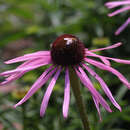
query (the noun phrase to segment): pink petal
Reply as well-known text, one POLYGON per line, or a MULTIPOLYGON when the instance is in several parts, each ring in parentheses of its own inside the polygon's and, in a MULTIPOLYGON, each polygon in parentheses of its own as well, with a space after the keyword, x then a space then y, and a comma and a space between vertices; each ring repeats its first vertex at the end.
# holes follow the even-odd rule
POLYGON ((118 63, 129 64, 130 64, 130 60, 125 60, 114 58, 108 57, 104 57, 110 60, 112 60, 118 63))
POLYGON ((118 6, 130 4, 130 1, 128 0, 124 1, 116 1, 112 2, 108 2, 104 5, 107 6, 109 8, 114 8, 118 6))
POLYGON ((117 43, 113 45, 103 48, 91 50, 89 51, 94 52, 105 50, 112 49, 120 46, 121 45, 123 44, 120 42, 118 43, 117 43))
POLYGON ((119 27, 117 31, 116 30, 115 35, 119 35, 128 25, 129 23, 130 25, 130 16, 125 23, 119 27))
POLYGON ((43 60, 39 59, 41 60, 37 60, 30 64, 30 67, 29 65, 27 66, 22 67, 14 69, 14 70, 7 71, 2 73, 0 73, 0 76, 9 75, 16 73, 22 72, 25 71, 29 71, 37 68, 51 63, 50 57, 49 59, 43 60))
POLYGON ((51 81, 46 91, 43 99, 42 102, 40 110, 40 116, 44 116, 46 109, 47 108, 50 97, 51 94, 54 86, 56 82, 56 80, 57 80, 59 75, 61 71, 61 68, 59 68, 54 76, 51 81))
MULTIPOLYGON (((0 83, 0 85, 5 85, 10 83, 14 81, 15 80, 19 79, 21 77, 27 72, 29 71, 24 71, 22 72, 13 74, 10 76, 6 78, 4 82, 0 83)), ((16 68, 21 68, 27 66, 28 66, 34 62, 36 61, 34 60, 29 60, 31 61, 27 61, 25 62, 16 68)))
POLYGON ((5 62, 6 64, 10 64, 18 62, 22 62, 23 61, 35 59, 40 58, 47 58, 45 57, 50 56, 50 51, 38 51, 40 52, 36 52, 31 54, 27 54, 23 56, 18 57, 5 62))
POLYGON ((67 118, 68 114, 69 107, 70 97, 70 85, 69 72, 68 68, 66 67, 65 79, 65 83, 64 96, 63 108, 62 109, 64 118, 67 118))
POLYGON ((1 82, 0 85, 6 85, 14 81, 15 80, 19 79, 21 77, 26 73, 24 72, 23 72, 16 74, 12 75, 9 77, 4 80, 6 81, 1 82))
POLYGON ((81 81, 84 85, 84 86, 88 88, 88 89, 92 94, 100 103, 101 105, 102 103, 102 105, 107 111, 112 112, 112 111, 107 103, 103 98, 96 90, 88 77, 82 69, 80 66, 79 69, 80 73, 75 69, 76 72, 81 81))
POLYGON ((121 81, 130 89, 130 84, 124 76, 119 72, 115 69, 109 66, 107 66, 97 61, 87 58, 85 58, 85 61, 103 70, 106 70, 112 73, 117 76, 120 80, 121 81))
POLYGON ((127 10, 130 10, 130 6, 126 7, 125 7, 117 10, 112 13, 108 14, 109 17, 111 17, 121 13, 127 10))
POLYGON ((45 71, 37 80, 32 86, 28 92, 24 97, 22 100, 21 100, 14 106, 15 108, 20 105, 27 101, 36 91, 44 85, 53 74, 56 70, 58 68, 56 68, 50 72, 49 72, 52 68, 54 66, 52 66, 47 69, 45 71))
POLYGON ((100 120, 101 122, 102 120, 102 119, 99 106, 99 101, 93 96, 92 96, 96 107, 97 109, 100 120))
POLYGON ((102 88, 103 89, 105 93, 108 97, 115 107, 117 107, 121 112, 121 108, 118 103, 117 103, 112 95, 112 94, 108 87, 104 81, 99 75, 86 65, 84 64, 83 63, 84 68, 94 77, 96 77, 94 78, 98 80, 97 81, 101 84, 102 88))
POLYGON ((130 60, 125 60, 114 58, 102 56, 95 54, 89 51, 87 53, 86 51, 86 56, 91 56, 98 57, 103 59, 104 58, 108 60, 108 59, 111 60, 112 60, 118 63, 129 64, 130 64, 130 60))
POLYGON ((101 59, 104 63, 105 64, 109 66, 110 66, 110 62, 104 57, 93 53, 89 51, 86 51, 86 56, 88 56, 97 57, 101 59))

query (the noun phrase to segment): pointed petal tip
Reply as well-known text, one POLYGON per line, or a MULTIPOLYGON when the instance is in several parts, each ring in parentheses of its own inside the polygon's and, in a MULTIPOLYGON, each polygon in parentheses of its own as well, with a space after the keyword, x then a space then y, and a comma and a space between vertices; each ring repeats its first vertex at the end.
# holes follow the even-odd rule
POLYGON ((43 117, 45 113, 41 112, 40 113, 40 117, 43 117))
POLYGON ((64 118, 65 121, 67 118, 67 116, 63 116, 64 118))
POLYGON ((108 6, 108 3, 103 4, 106 6, 108 6))
POLYGON ((113 112, 110 108, 109 111, 111 114, 113 112))
POLYGON ((1 72, 0 75, 1 76, 7 78, 5 77, 9 77, 8 76, 6 72, 8 71, 3 71, 5 72, 1 72))
POLYGON ((46 110, 47 109, 41 109, 40 107, 40 117, 44 117, 46 110))
POLYGON ((101 123, 102 122, 102 118, 100 117, 99 119, 99 123, 101 123))
POLYGON ((120 42, 116 44, 122 45, 124 43, 120 42))
POLYGON ((112 17, 112 15, 110 14, 106 15, 109 17, 112 17))
POLYGON ((110 3, 108 2, 104 4, 108 9, 111 9, 112 7, 110 3))
POLYGON ((65 120, 67 119, 68 115, 64 113, 63 112, 63 116, 65 120))
POLYGON ((11 63, 12 60, 8 60, 3 62, 6 64, 12 64, 12 61, 11 63))
POLYGON ((115 106, 121 113, 122 109, 119 104, 115 105, 115 106))
POLYGON ((0 72, 0 76, 3 76, 2 72, 1 74, 0 72))
POLYGON ((116 32, 114 33, 116 36, 120 34, 121 33, 116 32))
POLYGON ((15 105, 13 107, 15 110, 17 106, 15 105))
POLYGON ((122 108, 120 108, 122 107, 118 108, 120 112, 122 112, 122 108))
POLYGON ((2 82, 1 81, 0 86, 3 86, 5 84, 2 82))
POLYGON ((130 88, 130 83, 129 83, 127 84, 126 85, 126 86, 129 90, 130 88))
POLYGON ((20 105, 22 105, 18 103, 13 106, 15 108, 19 106, 20 105))
POLYGON ((43 117, 41 113, 40 115, 41 119, 43 117))
POLYGON ((9 64, 9 62, 7 61, 3 62, 6 64, 9 64))
POLYGON ((0 83, 0 86, 4 86, 10 83, 11 82, 5 81, 4 81, 0 83))

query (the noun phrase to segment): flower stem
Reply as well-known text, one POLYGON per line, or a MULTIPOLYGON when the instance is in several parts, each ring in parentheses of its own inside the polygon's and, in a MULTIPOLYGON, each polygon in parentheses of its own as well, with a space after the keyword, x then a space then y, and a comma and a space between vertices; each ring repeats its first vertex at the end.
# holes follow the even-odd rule
POLYGON ((76 102, 80 115, 84 128, 84 130, 90 130, 90 128, 87 115, 85 111, 85 107, 82 99, 80 88, 80 84, 79 79, 76 74, 74 70, 71 68, 69 68, 70 81, 73 92, 76 100, 76 102))

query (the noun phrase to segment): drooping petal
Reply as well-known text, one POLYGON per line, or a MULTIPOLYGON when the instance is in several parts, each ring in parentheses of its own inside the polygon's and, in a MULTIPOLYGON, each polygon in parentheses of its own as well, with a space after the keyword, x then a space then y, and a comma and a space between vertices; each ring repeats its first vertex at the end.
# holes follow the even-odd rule
POLYGON ((24 72, 23 72, 16 74, 12 75, 5 79, 5 81, 1 82, 0 85, 6 85, 14 81, 15 80, 19 79, 21 77, 26 73, 24 72))
POLYGON ((44 71, 44 72, 37 80, 32 86, 28 92, 24 97, 22 100, 21 100, 14 106, 15 108, 20 105, 27 101, 36 91, 44 85, 53 74, 56 70, 57 68, 54 69, 50 72, 49 72, 52 68, 54 66, 52 66, 50 67, 44 71))
POLYGON ((112 95, 112 94, 108 87, 102 78, 94 71, 89 67, 87 65, 83 64, 83 67, 96 79, 101 85, 101 86, 105 93, 113 104, 113 105, 121 111, 121 108, 118 103, 117 103, 112 95))
MULTIPOLYGON (((123 7, 119 9, 117 9, 117 10, 113 12, 108 14, 109 17, 111 17, 119 14, 123 12, 128 11, 130 10, 130 1, 128 0, 124 0, 122 1, 118 1, 108 2, 104 5, 107 6, 109 8, 113 8, 118 7, 122 5, 123 7)), ((128 25, 130 22, 129 17, 128 19, 124 24, 119 27, 115 33, 115 35, 119 35, 128 25)))
POLYGON ((124 83, 130 90, 130 84, 127 80, 120 72, 113 68, 109 66, 107 66, 97 61, 87 58, 85 58, 85 60, 86 62, 95 66, 103 70, 106 70, 112 73, 117 76, 120 80, 120 82, 121 80, 123 84, 124 83))
POLYGON ((69 107, 70 97, 70 85, 69 72, 68 68, 66 66, 65 79, 65 83, 64 96, 64 100, 62 109, 64 118, 67 118, 68 114, 69 107))
POLYGON ((40 58, 43 59, 47 57, 51 57, 49 56, 22 56, 24 57, 19 57, 5 62, 6 64, 10 64, 14 63, 21 62, 29 60, 36 59, 40 58))
POLYGON ((130 6, 126 7, 125 7, 117 10, 112 13, 109 13, 108 16, 111 17, 121 13, 127 10, 130 10, 130 6))
POLYGON ((47 108, 50 97, 51 94, 55 84, 61 71, 61 68, 59 68, 54 76, 51 81, 47 89, 43 98, 40 110, 40 116, 44 116, 46 109, 47 108))
POLYGON ((130 1, 128 0, 124 0, 126 1, 118 1, 108 2, 104 5, 107 6, 109 8, 114 8, 118 6, 130 4, 130 1))
MULTIPOLYGON (((18 73, 12 74, 8 77, 4 80, 6 81, 1 82, 0 85, 5 85, 10 83, 14 81, 15 80, 19 79, 21 77, 27 72, 29 71, 22 71, 24 72, 20 72, 18 73)), ((30 66, 31 64, 35 62, 35 60, 29 60, 31 61, 27 61, 22 64, 16 68, 21 68, 26 66, 30 66)), ((7 76, 6 74, 5 76, 7 76)))
POLYGON ((92 97, 93 99, 98 112, 99 118, 101 122, 102 120, 102 119, 99 106, 99 102, 93 95, 92 97))
POLYGON ((103 48, 96 49, 92 50, 89 51, 94 52, 95 52, 99 51, 112 49, 120 46, 121 45, 123 44, 120 42, 118 43, 117 43, 113 45, 103 48))
POLYGON ((86 56, 98 57, 99 58, 107 65, 110 66, 110 64, 109 60, 106 60, 108 59, 104 57, 93 53, 89 51, 86 51, 86 56))
POLYGON ((114 61, 118 63, 126 64, 130 64, 130 60, 125 60, 114 58, 106 57, 106 58, 114 61))
POLYGON ((27 54, 23 56, 18 57, 7 61, 4 63, 9 64, 10 64, 24 61, 29 60, 40 58, 47 58, 45 57, 50 56, 50 51, 38 51, 40 52, 30 53, 32 54, 27 54))
POLYGON ((0 76, 10 75, 16 73, 22 72, 25 71, 29 71, 37 68, 51 63, 51 59, 49 58, 50 59, 43 60, 39 59, 41 60, 33 61, 35 62, 29 65, 31 66, 26 66, 14 69, 14 70, 7 71, 2 73, 0 73, 0 76))
POLYGON ((87 53, 86 51, 86 56, 89 56, 98 57, 103 59, 104 58, 108 60, 112 60, 118 63, 129 64, 130 64, 130 60, 125 60, 114 58, 102 56, 95 54, 89 51, 87 53))
POLYGON ((115 35, 119 35, 128 25, 129 23, 130 25, 130 17, 129 17, 124 24, 119 27, 115 33, 115 35))
POLYGON ((96 92, 96 90, 93 86, 90 80, 83 70, 80 68, 79 67, 80 71, 79 69, 80 72, 79 72, 75 69, 76 72, 81 81, 84 85, 84 86, 88 88, 88 89, 91 93, 100 103, 107 111, 112 112, 112 111, 107 103, 103 98, 98 92, 97 90, 96 92))

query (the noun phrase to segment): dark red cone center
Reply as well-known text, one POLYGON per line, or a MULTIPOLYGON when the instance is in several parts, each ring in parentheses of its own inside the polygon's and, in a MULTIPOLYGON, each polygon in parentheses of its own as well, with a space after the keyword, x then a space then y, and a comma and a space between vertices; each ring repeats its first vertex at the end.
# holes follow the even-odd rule
POLYGON ((85 48, 82 42, 76 37, 72 35, 67 34, 63 34, 65 35, 62 35, 55 40, 52 45, 51 50, 51 56, 53 63, 57 64, 58 65, 66 66, 79 64, 83 59, 84 57, 84 52, 85 48))

